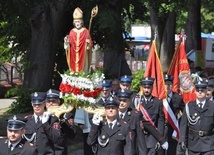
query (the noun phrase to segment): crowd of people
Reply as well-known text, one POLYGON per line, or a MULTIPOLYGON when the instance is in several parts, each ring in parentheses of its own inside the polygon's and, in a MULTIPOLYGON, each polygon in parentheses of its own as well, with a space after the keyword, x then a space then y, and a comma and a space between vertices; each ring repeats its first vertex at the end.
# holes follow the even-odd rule
POLYGON ((76 132, 78 126, 83 132, 84 155, 103 155, 107 154, 114 155, 128 155, 132 154, 137 155, 157 155, 165 154, 172 155, 188 153, 190 155, 212 155, 214 152, 213 143, 214 145, 214 106, 213 99, 214 81, 200 81, 195 84, 196 101, 192 101, 185 105, 180 94, 172 92, 173 77, 165 74, 164 76, 169 105, 179 123, 180 129, 180 138, 176 140, 172 137, 173 127, 165 120, 163 109, 163 102, 152 95, 153 83, 155 79, 148 77, 142 78, 142 93, 138 93, 132 92, 130 88, 132 80, 131 76, 123 76, 118 79, 108 80, 104 80, 102 86, 101 97, 97 104, 105 110, 105 118, 99 114, 89 114, 83 109, 77 109, 74 116, 71 112, 63 114, 60 118, 47 112, 46 108, 50 106, 56 106, 60 105, 59 91, 51 89, 46 92, 35 92, 31 94, 31 103, 34 113, 23 118, 15 115, 8 119, 7 132, 7 138, 0 139, 0 154, 6 155, 9 154, 15 154, 62 155, 68 155, 66 139, 74 139, 76 132))

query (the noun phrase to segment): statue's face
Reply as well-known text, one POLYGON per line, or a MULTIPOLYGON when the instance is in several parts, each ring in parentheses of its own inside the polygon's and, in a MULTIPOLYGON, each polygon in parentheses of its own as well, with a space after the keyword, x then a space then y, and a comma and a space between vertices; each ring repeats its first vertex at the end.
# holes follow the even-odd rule
POLYGON ((83 21, 81 20, 74 20, 73 23, 75 28, 80 29, 83 27, 83 21))

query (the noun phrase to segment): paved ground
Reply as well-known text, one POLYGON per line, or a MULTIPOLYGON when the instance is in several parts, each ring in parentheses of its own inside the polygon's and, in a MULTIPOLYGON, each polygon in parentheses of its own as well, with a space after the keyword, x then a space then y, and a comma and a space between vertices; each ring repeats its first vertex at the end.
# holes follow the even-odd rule
POLYGON ((0 99, 0 109, 8 108, 10 106, 12 102, 16 100, 15 98, 9 98, 5 99, 0 99))

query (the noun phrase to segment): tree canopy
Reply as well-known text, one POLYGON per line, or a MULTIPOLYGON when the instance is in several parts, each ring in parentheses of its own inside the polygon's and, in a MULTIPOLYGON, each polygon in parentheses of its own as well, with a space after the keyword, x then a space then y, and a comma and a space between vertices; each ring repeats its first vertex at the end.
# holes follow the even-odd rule
MULTIPOLYGON (((173 36, 175 32, 179 34, 180 28, 186 28, 188 13, 188 8, 186 4, 192 4, 193 0, 180 1, 182 0, 153 0, 149 1, 141 0, 126 0, 122 1, 116 0, 98 0, 82 1, 76 0, 72 1, 66 0, 60 0, 46 1, 38 0, 26 1, 22 0, 18 1, 14 0, 8 1, 0 0, 0 17, 1 21, 0 26, 0 32, 1 36, 0 41, 0 61, 9 61, 12 56, 24 53, 26 58, 24 86, 27 88, 36 88, 42 90, 47 90, 52 84, 53 75, 56 79, 60 79, 58 73, 53 71, 56 63, 57 65, 57 70, 61 72, 67 69, 63 47, 63 38, 69 31, 72 27, 72 15, 73 11, 76 7, 80 7, 84 13, 84 18, 85 26, 88 28, 91 10, 95 5, 99 5, 99 12, 96 18, 94 18, 91 31, 94 42, 99 44, 103 49, 105 57, 104 59, 105 63, 104 66, 109 74, 116 76, 123 74, 131 74, 125 61, 124 52, 125 43, 122 34, 130 33, 130 26, 135 23, 142 24, 147 23, 151 24, 153 33, 157 25, 159 36, 158 44, 161 60, 165 63, 169 63, 170 59, 166 55, 172 56, 173 52, 173 44, 168 44, 169 34, 173 36), (167 43, 167 46, 164 45, 163 42, 167 43), (164 50, 169 52, 164 54, 164 50)), ((213 32, 213 10, 214 2, 211 0, 197 1, 202 7, 200 14, 201 16, 201 28, 203 32, 208 33, 213 32)))

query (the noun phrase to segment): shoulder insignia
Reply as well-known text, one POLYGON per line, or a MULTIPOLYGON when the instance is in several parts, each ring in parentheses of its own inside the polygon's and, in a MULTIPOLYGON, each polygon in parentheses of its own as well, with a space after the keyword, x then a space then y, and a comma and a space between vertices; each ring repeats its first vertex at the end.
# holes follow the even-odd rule
POLYGON ((54 128, 58 130, 60 130, 61 127, 59 123, 57 122, 56 121, 53 125, 54 128))
POLYGON ((127 125, 127 122, 123 121, 125 125, 126 123, 127 125))
POLYGON ((137 114, 138 112, 138 110, 133 108, 132 111, 133 113, 137 114))

